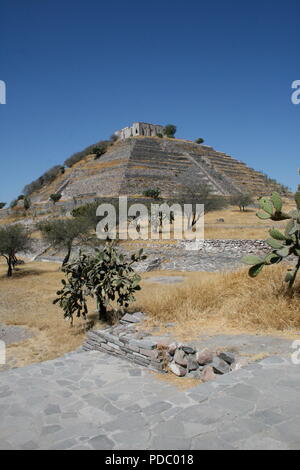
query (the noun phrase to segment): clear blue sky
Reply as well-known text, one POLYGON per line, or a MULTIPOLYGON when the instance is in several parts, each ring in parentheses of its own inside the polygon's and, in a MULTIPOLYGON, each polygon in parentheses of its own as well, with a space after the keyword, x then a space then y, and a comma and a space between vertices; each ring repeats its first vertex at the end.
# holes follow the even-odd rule
POLYGON ((280 2, 265 0, 247 2, 238 0, 217 0, 213 2, 194 0, 129 1, 69 0, 0 0, 0 79, 7 83, 7 105, 0 105, 0 140, 1 172, 0 201, 9 201, 20 194, 23 187, 53 165, 61 163, 71 154, 103 138, 109 137, 113 131, 137 121, 177 125, 179 137, 191 139, 203 136, 207 144, 228 153, 294 189, 298 183, 297 169, 300 165, 300 106, 291 105, 291 83, 300 78, 300 0, 280 2))

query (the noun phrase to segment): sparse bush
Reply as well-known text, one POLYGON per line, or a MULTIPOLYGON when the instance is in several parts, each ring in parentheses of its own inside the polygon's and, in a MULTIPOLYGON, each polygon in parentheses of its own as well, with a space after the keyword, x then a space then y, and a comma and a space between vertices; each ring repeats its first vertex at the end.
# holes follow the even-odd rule
POLYGON ((260 219, 278 221, 289 220, 283 233, 274 228, 269 230, 270 238, 265 241, 273 250, 263 258, 253 255, 249 255, 243 258, 243 262, 250 265, 249 274, 251 277, 255 277, 261 272, 264 267, 279 263, 284 259, 291 255, 296 256, 296 264, 294 268, 289 268, 285 280, 288 284, 288 288, 291 293, 297 275, 300 268, 300 191, 295 194, 296 209, 286 213, 282 211, 282 200, 278 192, 274 192, 271 198, 262 197, 259 201, 261 210, 256 214, 260 219))
POLYGON ((24 226, 18 224, 16 225, 4 226, 0 226, 0 256, 4 257, 6 260, 8 268, 7 272, 7 276, 10 277, 12 276, 13 269, 17 263, 16 254, 20 252, 25 252, 29 250, 30 246, 30 238, 28 233, 24 226))
POLYGON ((26 210, 26 211, 30 209, 31 205, 31 199, 27 196, 25 196, 23 200, 24 209, 26 210))
POLYGON ((159 188, 150 188, 142 192, 143 196, 152 198, 157 200, 158 199, 159 199, 161 192, 159 188))
POLYGON ((157 133, 157 137, 162 138, 163 138, 163 134, 161 133, 157 133))
POLYGON ((73 262, 66 264, 63 269, 67 277, 67 282, 62 280, 63 288, 56 293, 59 297, 54 300, 54 303, 59 303, 60 307, 64 310, 64 317, 70 319, 72 324, 74 313, 78 318, 82 315, 85 319, 88 312, 87 303, 87 297, 90 296, 96 300, 98 314, 100 320, 107 321, 107 309, 114 301, 122 309, 123 307, 127 308, 131 302, 135 300, 134 293, 140 289, 140 276, 134 272, 132 265, 136 262, 146 258, 143 254, 143 250, 140 250, 138 254, 133 254, 130 259, 119 253, 112 243, 107 243, 102 251, 96 250, 96 255, 88 255, 80 253, 79 258, 73 262))
POLYGON ((199 144, 203 144, 204 143, 204 139, 203 138, 199 138, 195 140, 195 143, 199 144))
POLYGON ((64 173, 65 170, 63 166, 59 165, 56 165, 47 171, 40 177, 31 183, 25 186, 23 190, 23 191, 25 195, 29 195, 36 191, 37 191, 45 185, 50 183, 60 174, 64 173))
POLYGON ((68 167, 71 167, 77 163, 85 158, 85 157, 94 153, 93 150, 97 147, 101 147, 105 142, 107 148, 110 142, 106 141, 101 140, 101 141, 87 147, 81 151, 76 153, 75 153, 65 160, 64 164, 68 167))
POLYGON ((10 204, 10 208, 12 208, 12 209, 16 207, 18 202, 15 198, 14 200, 12 200, 10 204))
POLYGON ((74 244, 77 239, 79 243, 83 243, 85 241, 90 227, 86 220, 83 218, 75 218, 73 219, 62 219, 50 221, 42 222, 37 224, 37 228, 41 231, 44 239, 54 247, 59 248, 63 248, 67 250, 67 252, 62 264, 63 267, 69 261, 72 249, 74 244))
POLYGON ((118 136, 116 134, 112 134, 110 137, 110 141, 113 143, 117 141, 118 140, 118 136))
POLYGON ((255 203, 254 202, 252 195, 247 193, 238 193, 236 194, 231 196, 230 201, 231 205, 234 205, 239 207, 240 211, 241 211, 245 212, 245 208, 255 203))
POLYGON ((104 142, 98 143, 100 144, 93 148, 92 153, 95 154, 95 157, 93 158, 97 159, 101 157, 102 155, 106 153, 107 149, 110 144, 110 142, 106 141, 102 141, 104 142))
POLYGON ((0 209, 2 209, 6 206, 6 202, 0 202, 0 209))
POLYGON ((176 126, 172 124, 169 124, 164 127, 164 133, 167 137, 171 138, 174 138, 177 130, 176 126))
POLYGON ((22 194, 18 196, 17 201, 22 200, 24 200, 24 197, 26 197, 22 194))
POLYGON ((50 195, 49 199, 52 200, 52 201, 54 205, 61 199, 62 195, 59 193, 54 193, 50 195))

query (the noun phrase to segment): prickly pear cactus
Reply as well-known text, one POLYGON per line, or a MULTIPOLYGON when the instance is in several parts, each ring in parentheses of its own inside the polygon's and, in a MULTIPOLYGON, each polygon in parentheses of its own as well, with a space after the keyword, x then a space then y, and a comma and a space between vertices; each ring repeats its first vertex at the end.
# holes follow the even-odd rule
POLYGON ((283 203, 280 195, 275 191, 270 198, 261 198, 259 202, 260 209, 257 215, 260 219, 278 221, 288 220, 284 233, 281 232, 275 228, 269 230, 270 237, 265 242, 273 249, 263 258, 253 255, 245 256, 242 260, 243 263, 250 265, 249 274, 252 277, 256 277, 262 270, 266 266, 279 263, 288 256, 293 255, 296 257, 296 264, 294 268, 288 269, 285 280, 288 284, 289 289, 292 289, 300 266, 300 192, 298 191, 295 195, 296 209, 287 213, 282 210, 283 203))
POLYGON ((107 242, 103 250, 96 250, 95 255, 88 255, 80 252, 78 259, 64 265, 63 270, 66 275, 67 280, 62 280, 63 288, 57 292, 58 297, 52 303, 58 303, 64 312, 64 317, 71 320, 72 325, 74 313, 78 317, 83 316, 85 319, 88 312, 87 303, 87 298, 91 297, 96 300, 97 310, 99 314, 99 319, 103 320, 107 320, 107 309, 110 304, 115 301, 119 308, 128 307, 130 303, 135 300, 134 293, 140 289, 140 276, 136 274, 133 268, 133 264, 146 258, 142 249, 136 254, 133 254, 130 259, 117 251, 112 242, 107 242))

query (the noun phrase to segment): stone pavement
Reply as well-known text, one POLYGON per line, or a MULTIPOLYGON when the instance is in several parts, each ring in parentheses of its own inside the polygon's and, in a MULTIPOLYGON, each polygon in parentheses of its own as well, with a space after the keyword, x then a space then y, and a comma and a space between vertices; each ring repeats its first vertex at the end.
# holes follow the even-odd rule
POLYGON ((181 391, 148 370, 117 358, 96 351, 72 353, 54 360, 4 372, 0 376, 0 449, 172 449, 176 450, 199 449, 300 449, 300 366, 292 365, 287 358, 272 357, 224 376, 220 376, 217 381, 199 385, 187 391, 181 391))

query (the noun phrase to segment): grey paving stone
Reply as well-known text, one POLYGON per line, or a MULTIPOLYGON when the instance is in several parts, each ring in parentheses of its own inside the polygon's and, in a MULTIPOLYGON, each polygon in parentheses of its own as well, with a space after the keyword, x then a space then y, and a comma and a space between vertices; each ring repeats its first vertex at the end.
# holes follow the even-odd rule
POLYGON ((105 435, 98 435, 100 436, 96 436, 89 440, 88 442, 91 447, 96 450, 104 450, 113 449, 114 447, 114 442, 105 435))
POLYGON ((150 405, 142 410, 145 415, 147 416, 159 413, 161 413, 166 410, 167 410, 173 406, 170 403, 166 402, 157 402, 150 405))

